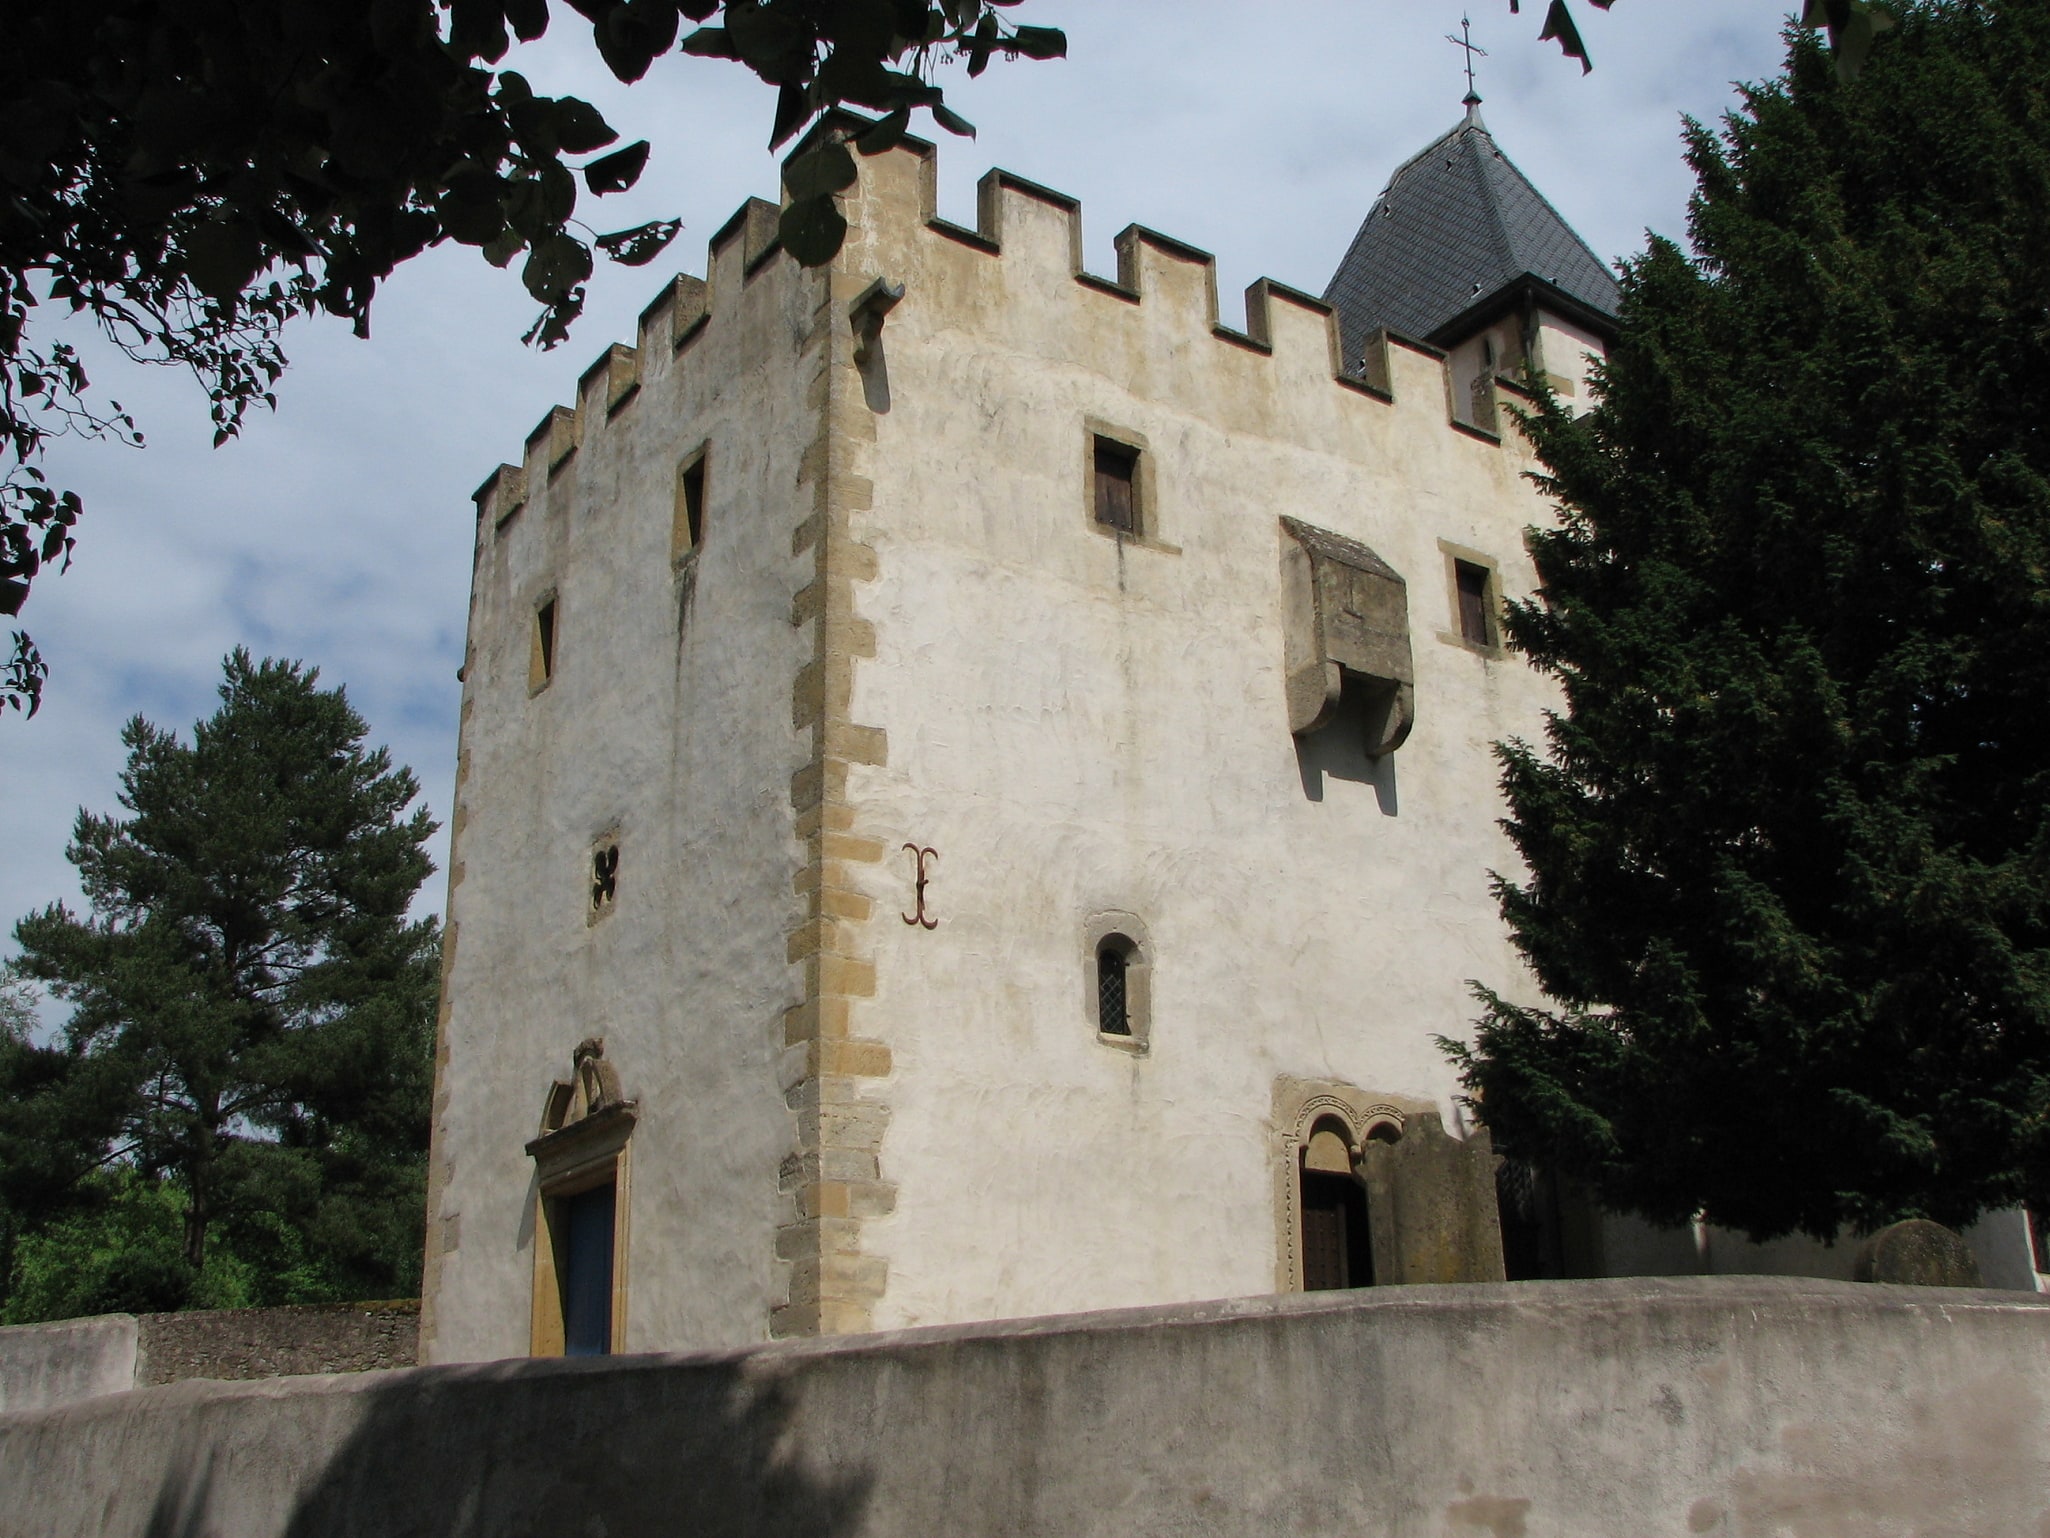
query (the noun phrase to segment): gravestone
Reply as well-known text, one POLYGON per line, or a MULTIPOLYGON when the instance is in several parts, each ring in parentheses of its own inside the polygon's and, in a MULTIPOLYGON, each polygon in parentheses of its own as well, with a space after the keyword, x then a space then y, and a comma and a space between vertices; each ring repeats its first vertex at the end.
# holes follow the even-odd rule
POLYGON ((1983 1285, 1975 1256, 1960 1234, 1926 1219, 1910 1219, 1882 1228, 1865 1241, 1854 1260, 1853 1277, 1855 1281, 1924 1286, 1979 1287, 1983 1285))

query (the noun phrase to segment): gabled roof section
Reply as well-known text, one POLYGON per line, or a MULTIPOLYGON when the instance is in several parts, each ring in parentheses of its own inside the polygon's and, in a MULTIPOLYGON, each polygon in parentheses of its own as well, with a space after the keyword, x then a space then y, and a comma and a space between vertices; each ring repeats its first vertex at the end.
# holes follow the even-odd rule
POLYGON ((1356 367, 1370 333, 1382 327, 1425 341, 1446 342, 1449 324, 1531 278, 1568 310, 1584 309, 1582 320, 1613 323, 1618 301, 1617 282, 1606 266, 1495 144, 1475 106, 1463 122, 1397 170, 1369 213, 1324 295, 1338 312, 1347 367, 1356 367))

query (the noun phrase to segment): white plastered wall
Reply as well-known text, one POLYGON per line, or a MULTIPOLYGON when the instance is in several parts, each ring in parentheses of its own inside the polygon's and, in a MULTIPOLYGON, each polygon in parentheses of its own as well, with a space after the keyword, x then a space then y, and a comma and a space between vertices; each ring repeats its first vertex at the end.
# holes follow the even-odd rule
POLYGON ((550 1080, 567 1077, 577 1041, 598 1035, 639 1113, 631 1151, 626 1347, 637 1350, 762 1340, 782 1283, 772 1259, 777 1167, 793 1140, 778 1074, 783 1012, 797 996, 782 937, 800 915, 789 783, 807 750, 790 720, 790 685, 810 646, 790 618, 791 597, 811 573, 791 552, 800 459, 819 431, 799 370, 822 280, 777 255, 744 277, 745 249, 737 231, 712 253, 708 321, 682 351, 672 351, 670 313, 652 315, 637 355, 638 391, 607 416, 613 392, 601 370, 580 404, 577 452, 550 476, 545 446, 528 453, 526 506, 501 527, 507 507, 483 499, 471 612, 447 1013, 434 1153, 438 1202, 430 1214, 432 1361, 496 1358, 528 1351, 534 1236, 533 1138, 550 1080), (706 533, 693 582, 683 582, 671 558, 678 465, 708 442, 706 533), (557 672, 547 688, 529 694, 533 605, 551 588, 557 595, 557 672), (593 923, 589 903, 592 846, 615 834, 621 851, 614 911, 593 923))
POLYGON ((853 717, 888 729, 888 766, 858 770, 850 791, 872 836, 934 848, 930 931, 899 921, 912 907, 910 856, 872 868, 879 1029, 894 1053, 882 1171, 899 1189, 895 1214, 868 1224, 863 1247, 889 1259, 879 1327, 1263 1292, 1274 1285, 1275 1225, 1268 1116, 1277 1076, 1330 1079, 1435 1102, 1456 1125, 1453 1072, 1432 1038, 1467 1031, 1470 977, 1519 995, 1527 986, 1488 895, 1488 871, 1509 868, 1489 743, 1536 729, 1546 690, 1523 666, 1457 643, 1444 542, 1493 558, 1511 594, 1532 586, 1521 530, 1545 512, 1524 481, 1525 451, 1449 427, 1441 363, 1405 348, 1391 351, 1393 404, 1334 382, 1327 320, 1307 305, 1271 303, 1272 354, 1214 335, 1211 268, 1163 246, 1139 245, 1138 302, 1074 280, 1070 212, 1024 190, 997 193, 1001 256, 894 215, 918 197, 919 161, 907 150, 866 163, 847 264, 906 287, 884 330, 890 409, 876 418, 874 505, 853 530, 878 551, 879 577, 859 598, 879 650, 857 673, 853 717), (1406 745, 1378 767, 1329 739, 1298 749, 1284 705, 1279 570, 1282 513, 1364 541, 1407 578, 1418 722, 1406 745), (1141 914, 1153 944, 1151 1046, 1143 1057, 1100 1042, 1087 1012, 1085 925, 1104 909, 1141 914), (1123 545, 1090 525, 1085 467, 1088 423, 1143 445, 1153 528, 1123 545))

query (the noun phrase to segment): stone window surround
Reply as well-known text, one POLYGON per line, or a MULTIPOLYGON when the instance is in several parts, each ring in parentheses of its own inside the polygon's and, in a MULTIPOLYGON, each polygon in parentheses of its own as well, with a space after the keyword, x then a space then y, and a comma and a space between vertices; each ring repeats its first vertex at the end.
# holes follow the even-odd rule
POLYGON ((1497 558, 1475 549, 1441 539, 1437 543, 1444 557, 1444 579, 1450 623, 1448 628, 1438 632, 1438 639, 1461 649, 1492 660, 1500 660, 1508 655, 1502 641, 1501 615, 1503 604, 1499 564, 1497 558), (1486 600, 1496 644, 1486 645, 1468 640, 1461 631, 1457 566, 1461 563, 1480 568, 1487 573, 1486 600))
POLYGON ((1345 1127, 1350 1158, 1357 1174, 1366 1141, 1375 1138, 1399 1138, 1411 1116, 1435 1109, 1430 1102, 1408 1097, 1387 1095, 1342 1082, 1299 1079, 1285 1076, 1275 1083, 1271 1129, 1276 1223, 1276 1292, 1303 1292, 1300 1169, 1304 1150, 1319 1122, 1335 1119, 1345 1127))
POLYGON ((637 1119, 638 1103, 620 1096, 616 1072, 603 1059, 603 1042, 592 1040, 578 1046, 571 1080, 551 1085, 544 1107, 541 1132, 524 1146, 534 1162, 533 1281, 530 1329, 530 1355, 562 1356, 566 1337, 560 1280, 560 1250, 567 1240, 560 1223, 563 1200, 609 1183, 615 1190, 610 1351, 616 1355, 626 1349, 630 1191, 630 1141, 637 1119))
POLYGON ((1153 946, 1146 922, 1133 912, 1105 909, 1090 915, 1081 929, 1084 1020, 1099 1044, 1138 1057, 1150 1053, 1152 992, 1153 946), (1129 1035, 1102 1032, 1100 1028, 1098 982, 1098 951, 1103 942, 1113 936, 1123 936, 1130 944, 1125 973, 1126 1013, 1129 1035))
POLYGON ((1157 493, 1157 468, 1152 448, 1144 433, 1091 416, 1084 416, 1081 440, 1081 505, 1086 527, 1098 537, 1110 540, 1122 547, 1134 547, 1171 555, 1182 554, 1180 547, 1163 540, 1159 499, 1157 493), (1139 532, 1131 534, 1102 524, 1096 518, 1095 491, 1095 446, 1099 437, 1135 453, 1134 495, 1139 532))

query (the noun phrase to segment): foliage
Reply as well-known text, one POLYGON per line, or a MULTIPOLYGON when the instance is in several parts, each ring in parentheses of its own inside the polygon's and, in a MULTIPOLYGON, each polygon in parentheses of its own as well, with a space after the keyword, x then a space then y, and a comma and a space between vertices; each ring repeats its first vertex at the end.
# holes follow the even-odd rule
MULTIPOLYGON (((1799 25, 1806 30, 1826 30, 1839 76, 1847 82, 1859 74, 1879 35, 1891 29, 1896 19, 1890 11, 1876 8, 1869 0, 1804 0, 1799 25)), ((1592 71, 1593 61, 1567 0, 1550 0, 1539 41, 1557 41, 1564 56, 1580 61, 1584 74, 1592 71)), ((1591 4, 1605 11, 1612 7, 1614 0, 1588 0, 1591 4)), ((1510 0, 1511 13, 1520 12, 1521 0, 1510 0)))
POLYGON ((24 1266, 38 1255, 70 1254, 88 1291, 91 1253, 126 1255, 114 1283, 157 1296, 236 1292, 262 1302, 395 1295, 417 1283, 439 945, 434 921, 407 922, 406 909, 432 866, 422 847, 435 828, 424 809, 403 815, 418 790, 411 773, 362 745, 367 728, 340 690, 319 690, 315 671, 238 652, 227 660, 220 708, 186 742, 140 718, 128 723, 120 818, 80 813, 70 851, 93 911, 84 919, 55 903, 17 924, 18 970, 72 1006, 59 1043, 44 1047, 13 1033, 0 1054, 0 1193, 24 1266), (178 1242, 163 1260, 165 1214, 175 1215, 178 1242))
MULTIPOLYGON (((45 302, 87 314, 128 357, 189 368, 209 393, 217 443, 236 432, 252 404, 274 405, 284 322, 316 311, 346 318, 365 335, 376 289, 398 264, 445 240, 473 246, 499 268, 521 259, 520 280, 542 309, 527 338, 554 346, 581 309, 595 249, 629 265, 652 261, 678 230, 673 219, 598 234, 577 220, 580 190, 598 197, 633 186, 650 158, 646 141, 626 145, 588 102, 542 94, 516 71, 496 68, 514 41, 541 37, 551 21, 550 0, 22 0, 8 9, 7 127, 0 139, 0 427, 8 463, 0 484, 0 614, 17 615, 42 568, 71 559, 80 499, 49 483, 37 465, 49 437, 66 432, 141 441, 119 403, 97 408, 75 351, 37 336, 45 302)), ((887 139, 922 105, 950 130, 970 132, 929 81, 934 60, 958 49, 977 73, 994 53, 1050 58, 1066 47, 1060 32, 1000 21, 997 0, 571 0, 612 74, 631 83, 669 49, 736 59, 780 90, 772 143, 782 143, 829 106, 847 102, 883 112, 887 139)), ((846 185, 845 150, 825 145, 800 161, 786 237, 801 260, 825 262, 839 246, 830 192, 846 185)), ((18 632, 0 676, 0 709, 35 710, 45 671, 30 639, 18 632)))
POLYGON ((1531 534, 1541 596, 1510 611, 1511 640, 1564 691, 1543 752, 1514 742, 1501 748, 1512 835, 1530 874, 1498 885, 1503 914, 1554 1009, 1523 1008, 1491 994, 1463 1079, 1506 1144, 1590 1183, 1610 1204, 1674 1223, 1697 1212, 1758 1237, 1923 1216, 1958 1226, 1985 1209, 2050 1195, 2050 769, 2039 722, 2050 688, 2050 394, 2050 10, 2018 0, 1921 0, 1854 85, 1842 85, 1814 42, 1796 38, 1785 78, 1749 91, 1720 136, 1690 124, 1693 258, 1659 240, 1625 269, 1621 335, 1602 371, 1599 407, 1577 420, 1552 401, 1529 422, 1562 522, 1531 534))

